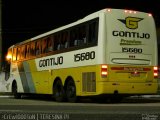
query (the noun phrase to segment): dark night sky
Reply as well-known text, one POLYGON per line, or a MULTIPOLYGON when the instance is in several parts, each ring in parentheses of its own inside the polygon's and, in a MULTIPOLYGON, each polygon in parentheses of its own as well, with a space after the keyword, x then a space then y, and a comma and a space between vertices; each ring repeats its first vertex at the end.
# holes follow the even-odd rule
POLYGON ((3 52, 5 53, 7 48, 11 45, 33 37, 44 32, 46 32, 53 29, 75 21, 93 12, 95 12, 101 9, 106 8, 122 8, 136 10, 145 11, 151 13, 152 13, 156 20, 156 24, 158 28, 160 25, 158 22, 160 22, 160 8, 158 8, 160 4, 159 4, 158 0, 104 0, 2 0, 2 28, 3 48, 3 52))

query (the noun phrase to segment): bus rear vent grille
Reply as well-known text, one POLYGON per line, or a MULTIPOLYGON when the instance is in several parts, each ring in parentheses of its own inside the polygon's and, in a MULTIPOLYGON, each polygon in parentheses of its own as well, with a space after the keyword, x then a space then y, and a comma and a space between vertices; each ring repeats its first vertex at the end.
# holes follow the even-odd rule
POLYGON ((95 72, 84 72, 86 73, 82 73, 82 85, 83 87, 82 91, 85 92, 96 92, 96 76, 95 72))

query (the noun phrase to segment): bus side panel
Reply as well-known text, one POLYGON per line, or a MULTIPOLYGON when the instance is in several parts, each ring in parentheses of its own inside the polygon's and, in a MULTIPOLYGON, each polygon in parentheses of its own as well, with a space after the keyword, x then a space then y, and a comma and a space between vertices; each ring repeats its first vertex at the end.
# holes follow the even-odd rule
POLYGON ((83 96, 92 95, 96 95, 97 89, 97 80, 99 80, 99 76, 97 74, 99 70, 97 65, 92 65, 94 66, 87 66, 71 68, 60 69, 56 70, 51 70, 50 74, 51 74, 50 78, 49 79, 49 92, 47 93, 52 94, 52 89, 54 81, 57 78, 55 77, 59 77, 61 80, 63 84, 64 87, 65 83, 65 82, 67 78, 67 77, 71 77, 74 81, 76 86, 76 92, 77 96, 83 96))

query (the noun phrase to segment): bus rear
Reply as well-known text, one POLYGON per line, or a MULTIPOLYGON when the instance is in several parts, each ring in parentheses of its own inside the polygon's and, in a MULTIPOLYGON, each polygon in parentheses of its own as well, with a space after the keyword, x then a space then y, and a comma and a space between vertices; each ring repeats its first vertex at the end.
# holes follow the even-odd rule
POLYGON ((103 67, 107 69, 107 74, 103 75, 108 79, 107 80, 108 87, 104 87, 105 91, 109 93, 128 94, 157 94, 157 79, 158 75, 157 60, 157 45, 156 32, 154 20, 151 14, 136 11, 126 10, 121 10, 111 9, 106 11, 106 16, 105 14, 106 24, 106 34, 104 42, 105 48, 104 46, 105 60, 103 67))

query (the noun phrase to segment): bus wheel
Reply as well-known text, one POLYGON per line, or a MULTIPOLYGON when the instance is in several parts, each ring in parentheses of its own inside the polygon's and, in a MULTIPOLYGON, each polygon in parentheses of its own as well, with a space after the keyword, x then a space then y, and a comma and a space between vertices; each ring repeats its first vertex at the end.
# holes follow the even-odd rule
POLYGON ((62 83, 59 79, 58 82, 57 80, 53 86, 53 89, 54 97, 57 102, 63 102, 65 97, 64 98, 65 94, 62 83))
POLYGON ((69 80, 67 83, 66 88, 66 95, 68 102, 76 102, 77 101, 76 90, 75 84, 73 80, 69 80))
POLYGON ((17 83, 15 81, 12 86, 12 92, 14 96, 14 98, 19 99, 21 98, 21 94, 17 92, 18 86, 17 88, 17 83))

